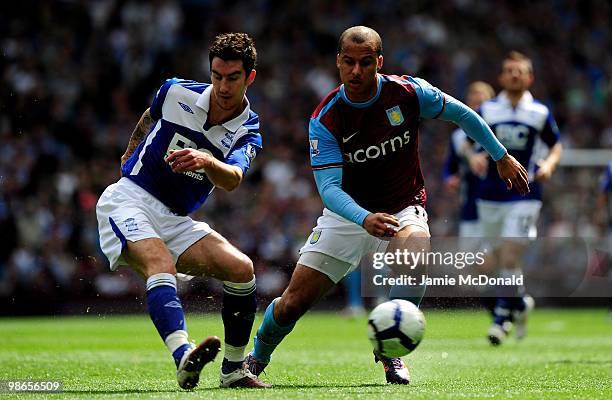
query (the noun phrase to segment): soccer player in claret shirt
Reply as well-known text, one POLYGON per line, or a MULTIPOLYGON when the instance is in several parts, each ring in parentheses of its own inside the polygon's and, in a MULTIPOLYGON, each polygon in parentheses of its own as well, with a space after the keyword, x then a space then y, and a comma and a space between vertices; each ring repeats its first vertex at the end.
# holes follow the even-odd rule
MULTIPOLYGON (((418 156, 418 131, 421 118, 436 118, 455 122, 486 149, 497 163, 501 177, 522 192, 528 192, 527 175, 523 167, 509 155, 484 122, 468 107, 418 78, 380 74, 383 63, 381 38, 369 27, 358 26, 347 29, 340 37, 336 61, 342 84, 326 96, 311 116, 309 130, 311 161, 316 183, 325 208, 305 246, 300 251, 300 257, 288 287, 267 309, 254 341, 254 349, 246 359, 252 372, 258 376, 268 364, 273 351, 305 312, 344 276, 358 266, 363 255, 377 247, 383 237, 397 237, 429 243, 429 231, 425 209, 425 189, 418 156)), ((409 384, 409 373, 401 359, 390 359, 375 353, 375 360, 383 363, 388 383, 409 384)), ((392 298, 406 298, 418 305, 424 290, 415 291, 400 287, 390 293, 392 298)))
POLYGON ((221 374, 221 387, 266 387, 244 365, 244 351, 249 339, 256 310, 255 279, 251 260, 205 223, 191 219, 188 215, 200 207, 216 186, 230 192, 239 185, 253 160, 262 147, 258 116, 251 109, 245 94, 255 77, 256 50, 252 39, 244 33, 230 33, 217 36, 209 49, 212 84, 172 78, 160 88, 151 105, 144 113, 133 133, 122 159, 122 178, 104 191, 97 204, 97 214, 101 248, 109 260, 111 271, 123 266, 130 266, 146 279, 146 295, 149 315, 176 363, 178 384, 183 390, 196 387, 203 366, 214 359, 220 348, 219 338, 211 336, 196 347, 189 342, 182 305, 176 290, 176 273, 198 276, 210 276, 223 281, 223 296, 222 317, 225 329, 225 352, 221 374))
MULTIPOLYGON (((499 80, 503 90, 493 99, 482 104, 478 112, 488 124, 499 140, 517 160, 527 167, 531 190, 526 196, 514 191, 506 191, 496 176, 495 168, 491 164, 479 185, 477 206, 483 238, 504 238, 494 255, 500 276, 505 277, 520 274, 523 254, 528 240, 537 236, 536 226, 542 204, 542 183, 549 180, 560 160, 562 149, 558 129, 552 114, 547 106, 535 100, 529 90, 534 80, 532 61, 520 52, 512 51, 504 59, 499 80)), ((533 305, 533 299, 525 293, 524 287, 514 286, 499 286, 493 321, 486 335, 492 345, 498 345, 506 338, 511 321, 515 326, 515 334, 518 340, 525 336, 527 316, 533 305)))

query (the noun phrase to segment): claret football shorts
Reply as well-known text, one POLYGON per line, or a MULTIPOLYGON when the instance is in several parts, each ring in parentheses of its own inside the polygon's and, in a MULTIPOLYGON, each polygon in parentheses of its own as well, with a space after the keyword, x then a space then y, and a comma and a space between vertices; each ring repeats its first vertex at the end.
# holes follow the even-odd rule
MULTIPOLYGON (((335 283, 339 282, 343 277, 358 267, 363 256, 371 252, 381 252, 386 250, 388 241, 372 236, 362 227, 325 208, 322 216, 318 218, 317 224, 304 245, 300 250, 300 256, 298 263, 319 271, 325 274, 335 283)), ((393 215, 399 219, 400 229, 409 226, 417 226, 429 235, 428 218, 425 209, 420 206, 410 206, 393 215)))
POLYGON ((111 270, 115 270, 119 267, 127 264, 121 255, 128 241, 133 242, 149 238, 159 238, 165 243, 175 263, 181 254, 193 244, 213 231, 207 223, 194 220, 187 216, 180 216, 173 213, 162 203, 142 188, 126 178, 122 178, 116 183, 111 185, 103 192, 96 206, 101 249, 109 260, 111 270))

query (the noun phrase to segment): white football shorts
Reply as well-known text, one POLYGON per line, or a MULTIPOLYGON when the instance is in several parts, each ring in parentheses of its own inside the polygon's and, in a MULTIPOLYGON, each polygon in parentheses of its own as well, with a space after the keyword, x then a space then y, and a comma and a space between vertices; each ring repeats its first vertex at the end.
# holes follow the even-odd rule
POLYGON ((459 237, 464 238, 481 238, 482 236, 480 221, 478 220, 462 220, 459 224, 459 229, 458 233, 459 237))
POLYGON ((118 182, 107 187, 98 201, 96 209, 101 249, 109 261, 111 270, 115 270, 121 266, 127 265, 121 254, 127 245, 128 241, 133 242, 149 238, 159 238, 165 243, 175 263, 181 254, 193 244, 213 231, 207 223, 194 220, 188 216, 179 216, 170 211, 166 206, 145 190, 127 178, 122 177, 118 182))
MULTIPOLYGON (((389 242, 371 235, 362 227, 325 208, 322 215, 318 218, 316 226, 300 251, 300 257, 298 263, 319 271, 327 275, 334 283, 338 283, 343 277, 357 268, 363 256, 371 252, 385 252, 389 242)), ((410 206, 393 215, 399 219, 400 229, 409 226, 417 226, 429 235, 428 218, 425 209, 420 206, 410 206)))
POLYGON ((499 202, 482 200, 478 200, 477 205, 482 234, 484 238, 527 238, 532 239, 537 237, 537 223, 542 205, 541 200, 524 200, 509 202, 499 202))

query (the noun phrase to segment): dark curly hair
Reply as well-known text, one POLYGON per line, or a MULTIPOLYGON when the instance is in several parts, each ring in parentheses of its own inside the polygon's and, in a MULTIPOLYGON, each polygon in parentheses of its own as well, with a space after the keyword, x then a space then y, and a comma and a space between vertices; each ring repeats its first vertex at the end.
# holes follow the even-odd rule
POLYGON ((226 33, 216 36, 209 49, 209 59, 211 67, 214 56, 226 61, 237 60, 242 60, 245 71, 247 75, 255 68, 257 59, 257 52, 252 38, 247 33, 226 33))

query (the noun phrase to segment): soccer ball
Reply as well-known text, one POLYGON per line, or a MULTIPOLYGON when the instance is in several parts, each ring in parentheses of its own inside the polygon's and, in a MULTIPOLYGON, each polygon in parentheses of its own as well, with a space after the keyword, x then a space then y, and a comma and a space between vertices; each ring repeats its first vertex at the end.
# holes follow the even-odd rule
POLYGON ((368 323, 369 327, 368 336, 375 351, 376 352, 386 357, 393 358, 405 356, 414 350, 422 340, 425 329, 425 319, 423 314, 416 305, 408 301, 396 299, 381 304, 374 308, 370 314, 368 323))

